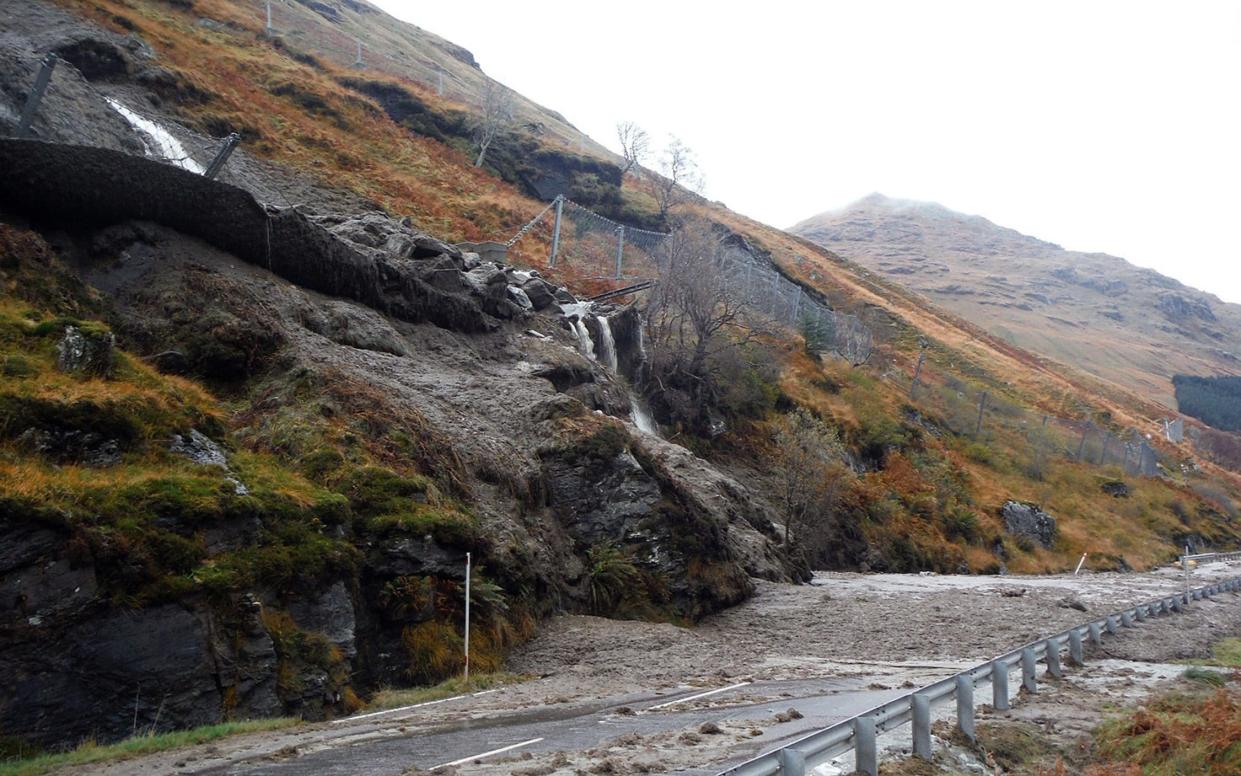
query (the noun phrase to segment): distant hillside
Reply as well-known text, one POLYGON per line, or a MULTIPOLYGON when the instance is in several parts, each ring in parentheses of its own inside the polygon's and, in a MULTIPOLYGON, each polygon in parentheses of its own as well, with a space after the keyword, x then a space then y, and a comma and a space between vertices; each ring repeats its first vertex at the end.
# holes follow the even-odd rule
POLYGON ((981 217, 962 214, 933 203, 898 200, 875 193, 843 209, 820 214, 794 225, 790 230, 930 297, 933 301, 1016 344, 1080 368, 1174 408, 1171 378, 1177 374, 1213 375, 1241 373, 1241 306, 1230 304, 1160 274, 1107 254, 1074 252, 1000 226, 981 217))

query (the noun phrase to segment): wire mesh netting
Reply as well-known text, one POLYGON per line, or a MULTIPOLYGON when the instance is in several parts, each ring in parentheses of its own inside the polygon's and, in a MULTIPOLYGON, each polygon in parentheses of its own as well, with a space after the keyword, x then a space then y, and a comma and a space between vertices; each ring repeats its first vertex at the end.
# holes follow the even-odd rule
POLYGON ((1068 419, 1037 411, 1018 404, 996 392, 980 388, 940 369, 923 368, 916 383, 911 376, 899 371, 886 373, 885 379, 899 386, 910 398, 911 405, 934 427, 983 443, 1005 440, 1004 448, 1014 451, 1014 464, 1031 476, 1040 478, 1049 460, 1069 460, 1101 467, 1113 467, 1131 476, 1156 476, 1171 465, 1171 461, 1161 461, 1161 453, 1152 445, 1150 436, 1135 429, 1120 429, 1111 424, 1087 419, 1068 419))

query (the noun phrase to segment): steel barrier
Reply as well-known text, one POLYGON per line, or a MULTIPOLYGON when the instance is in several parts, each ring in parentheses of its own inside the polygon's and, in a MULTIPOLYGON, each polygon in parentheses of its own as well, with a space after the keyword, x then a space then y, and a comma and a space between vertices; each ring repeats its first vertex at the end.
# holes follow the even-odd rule
MULTIPOLYGON (((857 772, 878 776, 877 736, 912 722, 913 753, 926 759, 931 756, 931 707, 952 700, 956 701, 957 729, 970 740, 975 740, 974 711, 974 691, 980 685, 991 684, 993 708, 1001 711, 1010 708, 1009 675, 1016 668, 1020 670, 1022 686, 1027 692, 1038 693, 1036 666, 1041 660, 1053 677, 1063 676, 1061 653, 1067 649, 1070 663, 1080 666, 1084 661, 1084 639, 1088 638, 1097 648, 1104 637, 1152 617, 1183 611, 1193 601, 1223 593, 1241 591, 1241 577, 1154 599, 1038 640, 986 662, 892 700, 719 773, 724 776, 804 776, 811 769, 854 750, 857 772)), ((1225 553, 1241 558, 1241 553, 1225 553)))

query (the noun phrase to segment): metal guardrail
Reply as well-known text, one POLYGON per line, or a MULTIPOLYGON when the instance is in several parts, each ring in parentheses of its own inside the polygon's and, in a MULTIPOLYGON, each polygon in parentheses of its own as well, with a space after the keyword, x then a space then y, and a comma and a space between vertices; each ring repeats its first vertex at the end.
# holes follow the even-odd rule
MULTIPOLYGON (((877 736, 912 722, 913 753, 928 760, 932 754, 931 729, 931 707, 955 699, 958 730, 972 741, 976 739, 974 720, 974 690, 981 684, 991 684, 993 708, 1000 710, 1010 709, 1009 674, 1015 668, 1020 668, 1022 687, 1032 693, 1037 691, 1036 665, 1042 661, 1053 678, 1063 676, 1061 653, 1067 648, 1070 663, 1082 666, 1086 640, 1100 647, 1104 633, 1111 635, 1154 616, 1184 611, 1192 602, 1227 592, 1241 591, 1241 577, 1142 603, 1039 640, 876 707, 721 772, 718 776, 805 776, 808 770, 850 751, 856 751, 856 771, 873 776, 878 774, 877 736)), ((1240 557, 1241 552, 1210 555, 1240 557)))
POLYGON ((1236 552, 1208 553, 1185 555, 1181 558, 1183 564, 1190 561, 1197 563, 1219 561, 1241 561, 1241 550, 1236 552))

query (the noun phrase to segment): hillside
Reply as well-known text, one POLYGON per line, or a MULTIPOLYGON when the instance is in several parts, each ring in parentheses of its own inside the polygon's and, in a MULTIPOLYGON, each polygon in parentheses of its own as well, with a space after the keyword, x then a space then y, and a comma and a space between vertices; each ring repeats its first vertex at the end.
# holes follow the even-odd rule
POLYGON ((1171 408, 1176 408, 1171 381, 1176 374, 1209 375, 1241 373, 1241 306, 1226 303, 1151 270, 1139 268, 1115 256, 1074 252, 994 224, 983 217, 961 214, 933 203, 896 200, 876 193, 838 211, 828 211, 798 223, 789 230, 927 296, 930 300, 1019 346, 1076 367, 1171 408))
POLYGON ((0 525, 13 539, 0 556, 0 736, 55 749, 89 734, 108 741, 136 731, 282 713, 322 719, 356 710, 385 686, 429 685, 462 669, 465 558, 473 560, 471 660, 487 672, 552 614, 565 612, 690 624, 750 597, 758 579, 797 584, 815 567, 905 572, 1023 573, 1071 569, 1086 551, 1095 570, 1149 568, 1193 548, 1236 547, 1239 477, 1145 433, 1165 410, 1154 401, 1007 342, 833 252, 684 193, 674 213, 661 216, 648 177, 626 176, 598 146, 565 144, 573 130, 551 111, 528 102, 476 168, 479 70, 462 51, 355 0, 279 3, 275 38, 250 0, 34 0, 6 10, 0 28, 0 491, 0 525), (593 304, 590 295, 628 283, 590 263, 593 239, 610 271, 617 223, 671 232, 657 247, 621 246, 627 271, 662 281, 641 294, 593 304), (27 91, 48 52, 62 57, 27 138, 12 137, 27 91), (575 203, 554 268, 548 219, 522 229, 560 193, 575 203), (431 57, 477 90, 442 94, 401 57, 431 57), (184 156, 205 167, 230 131, 242 141, 216 181, 199 174, 184 156), (384 53, 356 69, 335 43, 356 34, 384 53), (496 261, 457 243, 519 239, 496 261))

